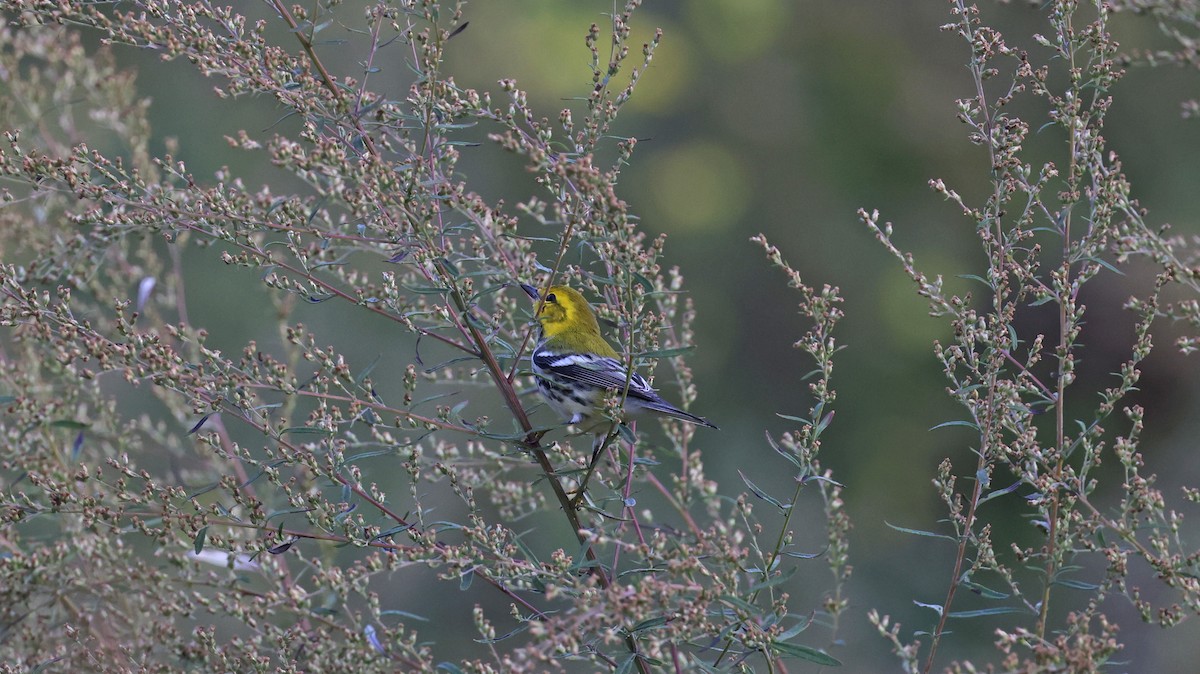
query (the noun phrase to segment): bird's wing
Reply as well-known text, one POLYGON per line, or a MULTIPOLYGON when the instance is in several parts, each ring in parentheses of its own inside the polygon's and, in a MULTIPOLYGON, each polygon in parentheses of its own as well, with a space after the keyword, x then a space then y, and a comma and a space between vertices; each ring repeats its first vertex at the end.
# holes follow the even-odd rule
MULTIPOLYGON (((624 364, 615 358, 585 354, 556 354, 541 352, 534 354, 534 366, 548 375, 565 378, 602 389, 625 390, 627 371, 624 364)), ((628 396, 656 402, 661 399, 642 376, 635 373, 629 379, 629 387, 628 396)))

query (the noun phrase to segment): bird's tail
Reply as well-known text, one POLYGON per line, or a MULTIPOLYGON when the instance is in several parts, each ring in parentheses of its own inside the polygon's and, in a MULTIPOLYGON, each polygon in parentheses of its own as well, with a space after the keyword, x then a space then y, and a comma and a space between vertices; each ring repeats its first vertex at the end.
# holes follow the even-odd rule
POLYGON ((650 402, 645 404, 646 408, 696 425, 708 427, 719 430, 717 426, 703 418, 685 411, 676 408, 666 403, 658 403, 650 402))

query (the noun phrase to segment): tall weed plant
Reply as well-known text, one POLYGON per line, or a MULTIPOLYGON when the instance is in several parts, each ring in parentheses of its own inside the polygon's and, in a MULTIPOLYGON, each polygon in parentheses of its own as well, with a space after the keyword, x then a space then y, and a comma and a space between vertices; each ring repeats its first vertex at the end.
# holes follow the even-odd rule
POLYGON ((0 370, 4 440, 0 454, 0 665, 6 671, 462 672, 784 670, 786 660, 828 665, 847 567, 839 490, 815 459, 834 393, 828 387, 838 296, 791 280, 816 327, 804 346, 817 360, 814 419, 776 442, 776 466, 795 472, 795 492, 778 498, 757 490, 751 469, 742 484, 721 486, 706 476, 700 448, 719 442, 678 421, 620 428, 580 508, 573 498, 589 453, 528 394, 532 306, 518 284, 569 283, 590 291, 631 365, 662 363, 657 382, 687 406, 697 395, 687 363, 694 311, 679 273, 663 263, 665 239, 644 236, 615 186, 638 141, 614 136, 614 122, 659 45, 628 42, 636 1, 614 7, 605 25, 580 26, 580 46, 590 51, 592 75, 569 108, 537 112, 516 82, 502 79, 491 92, 461 88, 443 68, 444 54, 468 25, 461 8, 424 0, 370 4, 360 16, 334 3, 309 9, 273 1, 271 20, 254 20, 213 4, 153 0, 147 3, 14 3, 0 28, 4 118, 0 370), (201 177, 171 153, 154 153, 145 100, 111 54, 122 49, 148 50, 211 78, 213 98, 269 97, 284 111, 278 127, 213 140, 268 159, 279 171, 279 185, 250 186, 235 166, 201 177), (536 191, 518 204, 487 200, 458 169, 464 152, 511 152, 533 177, 536 191), (231 311, 266 295, 247 341, 226 351, 188 309, 215 292, 231 311), (784 584, 800 564, 831 564, 834 575, 823 605, 794 607, 784 584), (794 540, 789 515, 800 498, 815 499, 830 514, 829 543, 794 540), (326 67, 324 31, 336 22, 350 27, 361 68, 348 74, 326 67), (395 341, 364 359, 358 324, 383 321, 395 341), (408 93, 395 99, 371 87, 383 68, 407 69, 408 93), (325 310, 348 318, 345 329, 320 330, 299 320, 325 310), (226 265, 196 282, 186 268, 202 256, 226 265), (785 514, 760 522, 759 507, 785 514))
MULTIPOLYGON (((957 296, 903 248, 903 234, 874 209, 859 214, 954 335, 933 348, 962 416, 929 423, 969 433, 970 464, 947 457, 931 480, 946 513, 936 523, 891 523, 946 563, 941 598, 919 601, 926 623, 900 626, 885 598, 854 596, 844 488, 818 459, 834 416, 840 291, 808 285, 765 236, 752 237, 795 295, 772 290, 773 303, 802 313, 809 327, 795 344, 810 360, 808 414, 785 417, 796 429, 746 446, 679 422, 626 421, 612 435, 584 500, 574 498, 591 453, 530 394, 531 306, 518 284, 569 283, 588 291, 627 363, 647 370, 686 407, 699 396, 688 365, 695 311, 663 237, 648 238, 617 187, 640 143, 614 124, 660 45, 630 42, 637 0, 579 31, 593 74, 564 109, 538 111, 513 79, 484 92, 456 85, 444 57, 470 25, 463 6, 416 0, 370 4, 360 14, 334 2, 305 8, 271 0, 269 19, 249 19, 232 8, 164 0, 107 4, 31 1, 6 3, 0 31, 0 245, 0 671, 297 672, 806 671, 858 664, 843 640, 849 624, 870 621, 902 671, 1086 672, 1127 668, 1113 602, 1128 603, 1144 621, 1169 627, 1195 616, 1200 603, 1195 543, 1180 513, 1200 491, 1160 492, 1141 455, 1145 410, 1130 401, 1157 329, 1170 319, 1200 329, 1194 242, 1151 225, 1103 132, 1116 85, 1130 62, 1194 64, 1195 8, 1157 1, 1043 2, 1046 31, 1016 40, 991 26, 990 7, 952 0, 946 31, 960 36, 969 65, 957 114, 987 165, 987 194, 935 178, 930 185, 975 232, 986 266, 969 277, 978 290, 957 296), (210 139, 271 163, 279 180, 256 188, 236 166, 197 176, 152 130, 133 74, 113 52, 145 50, 211 78, 213 99, 269 98, 282 112, 277 126, 210 139), (1099 277, 1148 268, 1154 278, 1124 304, 1137 319, 1126 358, 1109 387, 1082 390, 1075 368, 1089 335, 1081 290, 1099 277), (531 194, 511 204, 492 197, 460 167, 468 153, 510 153, 532 177, 531 194), (1180 48, 1124 53, 1108 30, 1112 11, 1151 15, 1180 48), (712 480, 702 458, 709 450, 753 455, 735 483, 712 480), (945 643, 985 623, 996 650, 951 660, 945 643), (1035 132, 1061 139, 1054 161, 1032 160, 1025 144, 1035 132), (239 330, 194 308, 217 297, 232 315, 255 312, 239 330), (992 526, 996 510, 1024 515, 1038 541, 992 526), (1031 333, 1019 318, 1032 309, 1056 311, 1055 329, 1031 333), (794 597, 797 572, 824 566, 826 583, 794 597), (396 97, 373 85, 392 69, 403 70, 407 93, 396 97), (342 73, 327 64, 329 49, 353 49, 359 67, 342 73), (794 478, 785 494, 760 487, 782 470, 794 478), (356 38, 336 46, 325 38, 336 24, 356 38), (363 344, 380 325, 389 343, 363 344)), ((936 564, 906 574, 942 574, 936 564)))

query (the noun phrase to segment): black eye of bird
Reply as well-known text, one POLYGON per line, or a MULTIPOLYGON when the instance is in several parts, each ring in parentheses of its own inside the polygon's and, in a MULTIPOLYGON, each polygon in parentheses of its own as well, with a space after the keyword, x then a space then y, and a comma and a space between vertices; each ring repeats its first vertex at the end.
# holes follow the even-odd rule
POLYGON ((556 298, 555 294, 551 293, 546 296, 545 301, 548 303, 554 303, 556 302, 556 298))

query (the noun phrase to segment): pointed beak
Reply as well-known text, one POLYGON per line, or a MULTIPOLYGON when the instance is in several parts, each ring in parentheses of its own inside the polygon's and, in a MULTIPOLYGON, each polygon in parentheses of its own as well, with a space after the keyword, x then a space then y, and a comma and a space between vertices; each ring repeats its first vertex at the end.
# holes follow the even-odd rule
POLYGON ((537 288, 527 284, 520 284, 520 286, 525 293, 530 296, 530 298, 536 301, 540 300, 540 294, 537 288))

